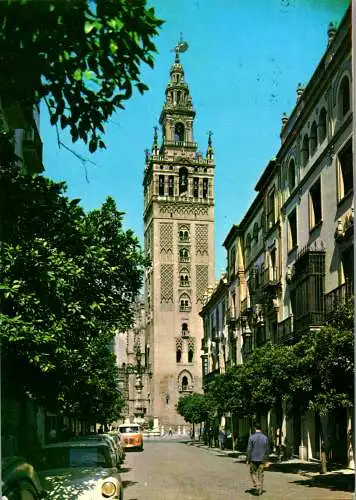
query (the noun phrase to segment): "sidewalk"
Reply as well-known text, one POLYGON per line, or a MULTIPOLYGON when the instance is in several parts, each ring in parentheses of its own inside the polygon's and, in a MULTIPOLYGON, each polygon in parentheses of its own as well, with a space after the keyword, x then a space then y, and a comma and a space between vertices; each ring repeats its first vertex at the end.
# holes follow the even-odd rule
MULTIPOLYGON (((348 491, 353 492, 355 487, 355 473, 354 469, 350 469, 329 465, 330 469, 326 474, 320 474, 320 462, 304 462, 298 459, 291 459, 280 462, 277 461, 277 456, 271 453, 270 461, 266 463, 265 473, 274 472, 296 474, 302 476, 304 480, 301 479, 300 484, 304 484, 305 486, 322 487, 337 491, 348 491)), ((237 451, 227 450, 222 450, 218 448, 211 448, 201 442, 188 441, 187 445, 195 446, 220 456, 235 458, 237 463, 245 463, 246 459, 246 453, 237 451)))

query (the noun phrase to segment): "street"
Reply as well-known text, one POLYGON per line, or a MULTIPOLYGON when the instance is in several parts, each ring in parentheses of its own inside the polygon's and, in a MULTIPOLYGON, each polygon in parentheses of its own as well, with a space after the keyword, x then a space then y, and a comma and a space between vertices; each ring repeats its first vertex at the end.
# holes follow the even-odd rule
MULTIPOLYGON (((144 452, 127 452, 121 475, 125 489, 124 500, 215 500, 219 499, 230 500, 254 498, 248 467, 245 463, 239 463, 238 459, 215 451, 172 440, 150 442, 146 440, 144 452)), ((265 493, 261 496, 267 500, 281 500, 294 499, 312 500, 325 499, 344 500, 353 498, 351 492, 341 491, 332 491, 326 486, 310 487, 310 479, 297 474, 278 472, 266 469, 264 485, 265 493)))

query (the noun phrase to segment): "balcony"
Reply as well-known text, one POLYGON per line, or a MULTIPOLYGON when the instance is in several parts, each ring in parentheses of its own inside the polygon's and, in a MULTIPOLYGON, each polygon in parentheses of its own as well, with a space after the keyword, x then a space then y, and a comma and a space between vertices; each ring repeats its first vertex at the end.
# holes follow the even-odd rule
POLYGON ((261 284, 263 288, 272 288, 276 287, 280 285, 280 279, 279 268, 276 266, 274 267, 270 266, 272 267, 268 267, 263 271, 262 278, 262 282, 261 284))
POLYGON ((353 280, 348 280, 343 284, 338 287, 325 295, 324 301, 325 307, 325 313, 328 314, 330 313, 339 306, 343 305, 347 299, 351 298, 354 294, 353 285, 353 280))
POLYGON ((290 342, 293 338, 294 327, 293 322, 293 315, 291 315, 277 325, 277 341, 280 343, 286 343, 290 342))
POLYGON ((190 312, 191 310, 191 306, 189 305, 180 305, 180 312, 190 312))
POLYGON ((192 387, 194 386, 186 385, 181 385, 179 386, 178 387, 178 392, 183 393, 192 393, 194 388, 192 387))
POLYGON ((182 263, 186 263, 190 262, 190 257, 188 256, 179 256, 179 262, 182 263))
POLYGON ((196 142, 180 141, 176 141, 178 140, 173 141, 165 140, 163 144, 164 146, 177 147, 193 148, 193 149, 197 148, 197 144, 196 142))
POLYGON ((309 312, 303 315, 298 318, 295 318, 294 325, 295 334, 294 337, 297 338, 305 331, 320 328, 324 324, 325 320, 325 315, 323 311, 315 311, 313 312, 309 312))

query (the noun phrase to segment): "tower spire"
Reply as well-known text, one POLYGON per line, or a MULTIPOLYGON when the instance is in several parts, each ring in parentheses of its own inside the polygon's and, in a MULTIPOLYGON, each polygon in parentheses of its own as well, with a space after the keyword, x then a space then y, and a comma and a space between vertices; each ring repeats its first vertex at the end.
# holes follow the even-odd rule
POLYGON ((213 132, 209 130, 208 133, 208 146, 206 154, 206 158, 212 160, 214 157, 214 150, 212 146, 212 138, 213 132))

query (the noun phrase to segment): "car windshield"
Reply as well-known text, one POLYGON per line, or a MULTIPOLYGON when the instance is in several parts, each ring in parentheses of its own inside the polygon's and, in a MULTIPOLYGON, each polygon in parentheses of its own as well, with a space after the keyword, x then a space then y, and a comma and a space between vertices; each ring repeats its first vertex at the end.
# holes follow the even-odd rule
POLYGON ((87 446, 83 447, 77 446, 79 447, 55 447, 42 450, 39 462, 39 468, 44 469, 50 469, 76 467, 112 467, 111 459, 108 448, 104 446, 99 447, 95 446, 87 446))
POLYGON ((140 432, 140 430, 139 426, 123 426, 125 427, 120 427, 120 433, 136 433, 140 432))

